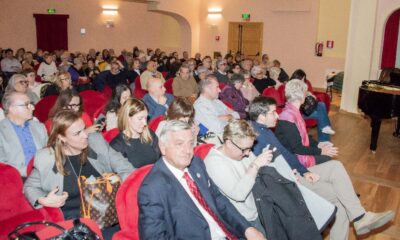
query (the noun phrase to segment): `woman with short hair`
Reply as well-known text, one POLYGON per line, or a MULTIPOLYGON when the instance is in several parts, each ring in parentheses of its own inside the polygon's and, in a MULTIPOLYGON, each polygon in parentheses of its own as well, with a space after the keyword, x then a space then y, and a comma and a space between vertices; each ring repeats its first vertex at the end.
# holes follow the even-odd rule
POLYGON ((233 74, 230 79, 229 83, 224 87, 219 95, 220 100, 226 103, 229 103, 233 108, 233 110, 239 113, 241 119, 246 119, 247 115, 246 109, 249 103, 249 102, 243 95, 241 91, 243 84, 245 80, 243 75, 241 74, 233 74))
POLYGON ((142 167, 142 166, 155 163, 159 159, 161 155, 158 145, 158 139, 154 132, 149 129, 147 125, 148 110, 144 102, 141 100, 130 98, 124 103, 118 113, 118 126, 120 133, 112 140, 110 144, 116 151, 121 152, 123 156, 127 158, 132 165, 137 168, 142 167))

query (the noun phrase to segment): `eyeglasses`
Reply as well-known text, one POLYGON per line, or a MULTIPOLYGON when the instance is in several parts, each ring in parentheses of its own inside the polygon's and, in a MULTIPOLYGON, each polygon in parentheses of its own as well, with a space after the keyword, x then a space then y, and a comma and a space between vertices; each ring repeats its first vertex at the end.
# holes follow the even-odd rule
POLYGON ((71 81, 71 79, 69 78, 60 78, 60 80, 65 81, 71 81))
POLYGON ((23 84, 24 85, 28 85, 29 83, 29 81, 25 80, 27 81, 18 81, 18 83, 22 85, 23 84))
POLYGON ((33 102, 26 102, 22 104, 15 104, 12 106, 18 106, 28 108, 30 107, 34 107, 35 106, 33 102))
POLYGON ((250 152, 252 148, 253 147, 247 148, 242 148, 240 147, 235 143, 231 140, 230 140, 232 144, 240 150, 241 150, 242 154, 247 153, 245 152, 250 152))

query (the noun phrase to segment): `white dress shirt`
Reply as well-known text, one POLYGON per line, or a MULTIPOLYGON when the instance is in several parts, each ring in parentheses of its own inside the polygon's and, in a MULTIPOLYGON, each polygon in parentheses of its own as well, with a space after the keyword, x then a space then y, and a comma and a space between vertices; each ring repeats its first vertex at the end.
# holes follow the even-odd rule
POLYGON ((211 216, 201 205, 196 198, 192 193, 189 188, 186 181, 183 177, 184 173, 187 172, 189 176, 193 179, 193 178, 190 174, 187 168, 183 171, 176 168, 170 164, 163 157, 162 159, 167 167, 177 179, 190 197, 200 212, 207 222, 210 229, 211 237, 211 239, 215 240, 226 239, 226 236, 222 229, 221 229, 217 223, 211 216))

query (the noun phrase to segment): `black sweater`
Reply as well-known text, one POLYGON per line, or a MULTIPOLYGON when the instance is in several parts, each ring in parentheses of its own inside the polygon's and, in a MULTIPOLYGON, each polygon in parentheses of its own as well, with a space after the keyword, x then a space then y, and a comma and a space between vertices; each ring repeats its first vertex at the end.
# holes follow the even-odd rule
POLYGON ((321 155, 321 149, 317 147, 318 142, 314 140, 310 135, 309 138, 309 142, 310 142, 309 146, 305 146, 302 144, 302 140, 299 132, 297 126, 293 123, 283 120, 279 120, 275 131, 275 135, 286 149, 295 154, 302 155, 311 155, 315 157, 316 165, 332 159, 329 156, 321 155))

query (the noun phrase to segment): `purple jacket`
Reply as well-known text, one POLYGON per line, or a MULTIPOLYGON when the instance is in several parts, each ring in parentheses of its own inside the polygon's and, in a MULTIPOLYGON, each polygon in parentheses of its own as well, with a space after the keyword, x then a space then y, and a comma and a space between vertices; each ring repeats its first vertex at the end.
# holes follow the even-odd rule
POLYGON ((227 84, 219 95, 220 100, 224 102, 228 103, 232 105, 234 110, 239 113, 241 119, 245 119, 247 114, 245 110, 249 102, 247 99, 245 99, 241 91, 236 89, 232 84, 227 84))

